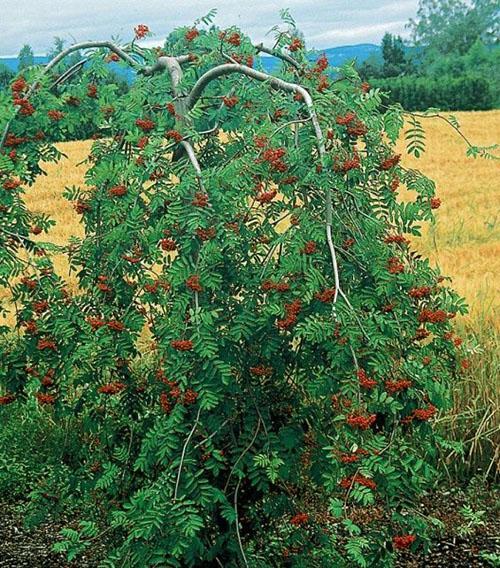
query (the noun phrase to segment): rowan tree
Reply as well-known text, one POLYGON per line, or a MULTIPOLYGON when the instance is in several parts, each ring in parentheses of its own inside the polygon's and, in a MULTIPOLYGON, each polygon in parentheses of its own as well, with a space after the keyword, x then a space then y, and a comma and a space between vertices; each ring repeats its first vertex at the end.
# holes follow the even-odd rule
MULTIPOLYGON (((405 168, 393 148, 404 124, 402 108, 385 105, 383 94, 362 82, 350 66, 331 70, 326 57, 308 52, 292 27, 278 33, 273 49, 255 44, 236 27, 221 30, 210 24, 212 14, 190 27, 174 30, 161 50, 140 48, 136 42, 149 33, 146 25, 137 26, 132 43, 87 42, 64 49, 46 66, 31 69, 16 78, 1 105, 0 207, 1 285, 11 288, 19 337, 2 343, 2 405, 25 404, 28 411, 50 413, 55 421, 78 420, 82 447, 63 487, 65 498, 89 514, 79 530, 68 529, 58 548, 73 557, 92 544, 102 527, 112 536, 107 566, 389 566, 399 549, 427 546, 427 523, 418 510, 418 498, 433 479, 440 437, 434 432, 433 418, 449 406, 449 385, 465 365, 451 320, 466 307, 447 282, 410 244, 439 205, 434 183, 417 171, 405 168), (51 220, 26 209, 22 189, 42 173, 41 160, 59 160, 62 154, 47 140, 72 134, 88 117, 98 117, 84 187, 68 187, 65 194, 80 215, 86 234, 61 247, 35 236, 50 230, 51 220), (118 96, 114 85, 104 84, 110 62, 117 59, 137 73, 130 92, 118 96), (78 277, 79 291, 69 294, 64 279, 53 271, 52 254, 65 254, 78 277), (262 71, 259 53, 274 55, 283 63, 276 77, 262 71), (52 74, 58 63, 77 50, 85 57, 61 75, 52 74)), ((63 493, 57 471, 43 482, 63 493)), ((419 128, 415 124, 409 150, 420 149, 419 128)), ((47 485, 34 494, 43 502, 47 485)))

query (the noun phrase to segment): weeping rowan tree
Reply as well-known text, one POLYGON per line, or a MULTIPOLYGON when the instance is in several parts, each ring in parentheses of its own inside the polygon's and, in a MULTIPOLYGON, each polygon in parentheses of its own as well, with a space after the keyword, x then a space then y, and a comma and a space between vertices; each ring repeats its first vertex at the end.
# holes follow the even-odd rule
MULTIPOLYGON (((1 105, 0 206, 1 284, 11 291, 17 334, 3 327, 1 380, 3 412, 22 404, 28 413, 49 413, 54 421, 77 424, 81 447, 63 470, 49 472, 32 494, 50 510, 55 498, 86 512, 80 530, 68 529, 57 547, 75 557, 105 531, 110 545, 106 566, 390 566, 399 549, 426 547, 428 526, 416 503, 434 477, 435 459, 441 439, 433 432, 432 419, 448 405, 448 387, 465 365, 450 320, 466 308, 436 269, 408 243, 439 204, 434 184, 417 171, 404 168, 393 148, 403 125, 403 109, 384 106, 382 93, 362 84, 352 68, 330 69, 326 57, 313 58, 292 30, 279 33, 273 49, 254 44, 237 29, 204 28, 176 29, 159 50, 88 41, 65 50, 46 66, 27 70, 13 82, 1 105), (97 124, 84 187, 68 187, 65 194, 80 215, 86 234, 61 248, 36 235, 49 231, 52 221, 25 208, 23 191, 41 172, 41 161, 58 160, 62 154, 46 139, 70 134, 89 117, 97 124), (131 91, 119 98, 113 85, 103 84, 111 60, 119 60, 137 72, 131 91), (53 271, 53 254, 65 254, 78 279, 78 291, 69 294, 65 280, 53 271), (282 59, 279 73, 272 77, 261 70, 260 51, 282 59), (86 54, 83 61, 58 74, 58 63, 77 49, 86 54)), ((413 149, 420 149, 419 129, 414 120, 413 149)), ((137 40, 147 33, 146 25, 137 27, 137 40)))

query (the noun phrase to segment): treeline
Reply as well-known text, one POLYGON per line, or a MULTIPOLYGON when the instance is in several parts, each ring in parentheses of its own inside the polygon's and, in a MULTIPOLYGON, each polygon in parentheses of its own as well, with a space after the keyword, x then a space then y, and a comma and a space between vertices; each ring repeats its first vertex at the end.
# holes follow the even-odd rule
POLYGON ((475 0, 466 3, 461 0, 420 0, 416 21, 411 19, 407 27, 411 30, 411 40, 404 42, 401 37, 386 33, 382 41, 380 56, 371 56, 358 67, 359 74, 374 87, 378 87, 387 92, 390 102, 398 102, 408 110, 421 110, 431 107, 447 110, 487 110, 500 107, 500 52, 498 28, 498 5, 490 0, 475 0))

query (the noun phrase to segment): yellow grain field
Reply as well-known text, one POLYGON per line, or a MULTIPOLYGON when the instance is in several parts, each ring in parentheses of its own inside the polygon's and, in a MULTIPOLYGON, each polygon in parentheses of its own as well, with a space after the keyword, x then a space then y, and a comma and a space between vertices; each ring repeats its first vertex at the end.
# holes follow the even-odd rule
MULTIPOLYGON (((423 120, 427 138, 427 152, 418 160, 405 154, 404 143, 400 143, 398 151, 403 154, 403 165, 421 170, 437 183, 437 194, 442 200, 442 206, 436 213, 436 225, 425 227, 423 238, 415 241, 415 247, 439 265, 444 273, 453 278, 453 285, 469 302, 471 309, 470 319, 493 322, 499 305, 496 295, 500 270, 500 243, 497 206, 500 196, 500 166, 497 162, 465 157, 466 144, 451 127, 437 118, 423 120)), ((87 157, 92 142, 78 141, 58 144, 67 157, 59 163, 46 165, 47 176, 41 176, 33 186, 27 190, 26 201, 31 210, 49 214, 56 222, 48 238, 58 244, 65 244, 71 235, 82 235, 81 219, 62 195, 65 186, 83 185, 86 164, 77 165, 87 157)), ((465 135, 476 145, 490 144, 500 138, 500 111, 456 113, 465 135)), ((54 262, 59 273, 67 275, 67 265, 62 257, 54 262)), ((75 280, 70 277, 70 286, 75 286, 75 280)), ((40 235, 39 239, 48 240, 46 235, 40 235)))

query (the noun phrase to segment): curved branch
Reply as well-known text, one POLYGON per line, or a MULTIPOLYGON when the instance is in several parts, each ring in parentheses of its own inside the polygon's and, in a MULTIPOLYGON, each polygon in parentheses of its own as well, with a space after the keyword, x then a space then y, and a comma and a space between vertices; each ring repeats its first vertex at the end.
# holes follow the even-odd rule
MULTIPOLYGON (((262 82, 267 82, 272 88, 293 93, 299 93, 307 106, 316 136, 317 146, 322 167, 326 167, 326 152, 323 135, 311 96, 305 88, 298 84, 288 82, 247 66, 235 63, 228 63, 213 68, 200 77, 193 87, 191 92, 186 99, 186 108, 189 112, 194 106, 201 96, 205 88, 213 81, 221 77, 235 73, 239 73, 262 82)), ((327 187, 325 191, 325 205, 326 237, 330 252, 335 281, 335 291, 334 302, 336 302, 340 287, 340 283, 336 253, 332 238, 333 209, 331 188, 327 187)))
POLYGON ((81 67, 86 64, 89 60, 89 58, 84 58, 68 69, 60 76, 58 78, 53 84, 51 88, 53 88, 64 82, 71 77, 71 76, 79 71, 81 67))
POLYGON ((184 148, 193 167, 201 191, 206 193, 205 188, 203 183, 202 174, 201 168, 195 153, 193 146, 187 141, 183 140, 180 143, 184 148))
MULTIPOLYGON (((41 78, 46 74, 67 56, 76 51, 93 48, 107 48, 112 51, 136 69, 142 66, 131 57, 120 47, 109 41, 89 41, 75 44, 64 50, 54 57, 44 68, 39 79, 30 85, 29 89, 23 97, 24 100, 28 100, 39 85, 41 78)), ((16 107, 14 116, 7 122, 0 140, 0 150, 3 147, 12 121, 20 111, 20 107, 16 107)))
POLYGON ((200 406, 197 413, 194 424, 184 444, 182 451, 181 458, 177 474, 177 477, 174 491, 173 500, 177 500, 177 495, 179 487, 181 477, 182 469, 184 462, 186 451, 190 441, 198 425, 201 412, 201 406, 200 406))

